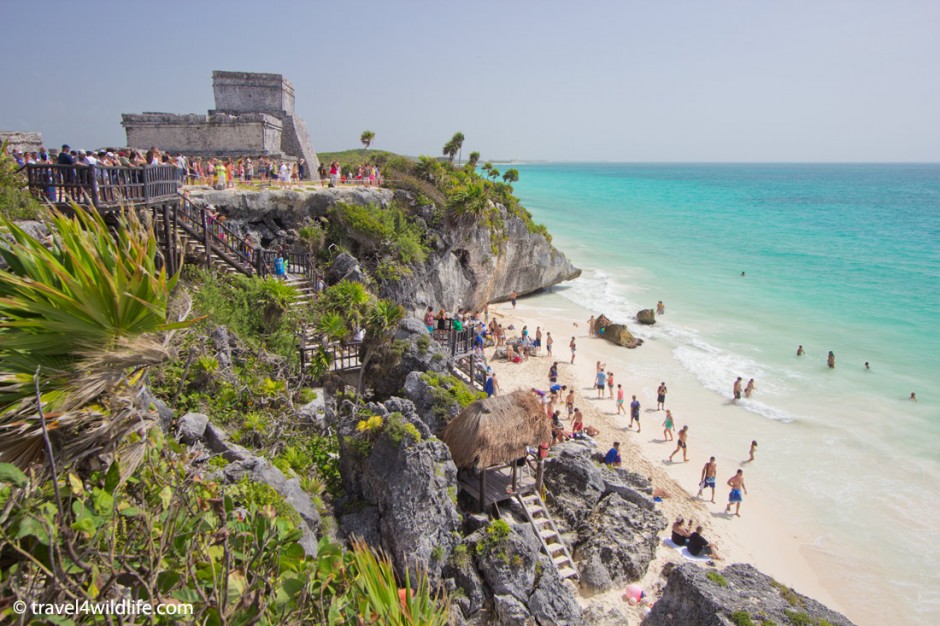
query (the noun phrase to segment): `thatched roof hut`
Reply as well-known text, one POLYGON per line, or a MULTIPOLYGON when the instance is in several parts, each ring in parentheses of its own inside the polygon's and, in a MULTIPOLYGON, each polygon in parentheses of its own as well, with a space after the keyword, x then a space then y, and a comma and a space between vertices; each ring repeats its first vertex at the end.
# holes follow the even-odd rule
POLYGON ((484 468, 510 463, 524 455, 527 446, 537 447, 540 443, 552 440, 550 424, 540 402, 532 393, 519 390, 508 394, 475 401, 458 414, 448 425, 443 434, 443 440, 448 446, 457 468, 484 468))

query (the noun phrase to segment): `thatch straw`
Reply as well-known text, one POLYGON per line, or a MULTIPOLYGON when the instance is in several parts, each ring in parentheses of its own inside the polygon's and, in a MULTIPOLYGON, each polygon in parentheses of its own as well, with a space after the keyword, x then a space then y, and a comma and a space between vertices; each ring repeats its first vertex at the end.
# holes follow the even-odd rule
POLYGON ((525 455, 526 447, 538 445, 551 440, 550 424, 538 399, 529 392, 519 390, 509 394, 476 401, 469 405, 449 423, 443 434, 443 439, 449 448, 453 459, 458 468, 482 468, 508 463, 525 455))

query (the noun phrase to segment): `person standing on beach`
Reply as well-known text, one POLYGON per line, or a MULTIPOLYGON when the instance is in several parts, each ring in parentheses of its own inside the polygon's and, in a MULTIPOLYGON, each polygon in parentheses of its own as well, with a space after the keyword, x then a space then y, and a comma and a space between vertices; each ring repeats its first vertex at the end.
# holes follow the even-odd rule
POLYGON ((547 356, 552 357, 552 352, 553 340, 550 332, 546 332, 546 339, 545 344, 546 346, 547 356))
POLYGON ((733 387, 733 395, 734 401, 741 399, 742 389, 742 377, 737 377, 733 387))
POLYGON ((514 309, 516 308, 517 298, 517 293, 514 289, 510 294, 510 299, 513 310, 514 309))
POLYGON ((830 369, 834 369, 835 365, 835 357, 833 352, 829 351, 827 359, 827 364, 830 369))
POLYGON ((569 421, 571 420, 574 412, 575 406, 574 408, 575 394, 574 389, 570 389, 566 398, 566 409, 569 421))
POLYGON ((606 374, 602 370, 597 372, 596 377, 595 385, 597 392, 597 397, 603 400, 604 394, 604 390, 606 379, 606 374))
POLYGON ((484 385, 484 389, 488 397, 493 397, 497 395, 499 390, 499 384, 496 377, 496 373, 492 372, 490 376, 486 381, 484 385))
POLYGON ((624 406, 624 392, 621 384, 617 384, 617 398, 616 402, 617 412, 618 416, 621 412, 626 415, 626 412, 624 406))
POLYGON ((558 378, 558 363, 554 362, 550 369, 548 374, 550 383, 556 383, 558 378))
POLYGON ((715 457, 713 455, 708 462, 703 467, 700 480, 699 489, 696 497, 701 497, 703 492, 704 488, 710 488, 712 496, 710 502, 715 503, 715 494, 716 484, 717 466, 715 457))
POLYGON ((670 463, 675 455, 681 450, 683 455, 683 462, 688 462, 687 455, 687 442, 688 426, 684 425, 682 429, 678 433, 677 447, 669 457, 670 463))
POLYGON ((595 317, 592 315, 587 322, 588 330, 589 337, 593 337, 595 334, 595 317))
POLYGON ((637 426, 637 432, 640 433, 640 404, 635 395, 632 396, 632 401, 630 405, 631 413, 630 422, 627 429, 631 428, 635 419, 637 426))
POLYGON ((534 345, 536 356, 539 356, 540 351, 542 343, 542 333, 540 327, 537 327, 535 335, 534 345))
POLYGON ((665 307, 664 303, 660 300, 657 304, 656 309, 656 314, 659 315, 664 315, 665 313, 665 307))
POLYGON ((606 381, 609 393, 608 398, 613 399, 614 375, 612 372, 608 371, 607 373, 607 377, 606 381))
POLYGON ((664 441, 670 441, 674 440, 673 432, 674 430, 674 421, 670 410, 666 410, 666 415, 665 419, 663 423, 664 431, 664 441))
POLYGON ((569 347, 571 351, 571 359, 570 363, 574 365, 576 353, 576 345, 575 338, 573 335, 569 344, 569 347))
POLYGON ((796 356, 803 356, 805 353, 804 349, 802 345, 799 345, 796 354, 796 356))
POLYGON ((749 451, 749 457, 748 462, 752 462, 755 460, 754 455, 757 449, 758 445, 757 440, 752 440, 749 451))
POLYGON ((745 398, 750 398, 752 394, 755 389, 755 383, 754 378, 750 379, 745 388, 744 391, 745 398))
POLYGON ((667 389, 665 382, 661 382, 661 383, 657 390, 657 411, 665 409, 664 405, 666 397, 667 389))
POLYGON ((728 480, 727 484, 731 489, 729 496, 729 501, 725 510, 726 514, 730 513, 730 509, 732 504, 736 505, 735 516, 740 517, 740 505, 743 500, 742 493, 742 489, 744 494, 748 494, 744 481, 742 469, 738 469, 735 475, 728 480))

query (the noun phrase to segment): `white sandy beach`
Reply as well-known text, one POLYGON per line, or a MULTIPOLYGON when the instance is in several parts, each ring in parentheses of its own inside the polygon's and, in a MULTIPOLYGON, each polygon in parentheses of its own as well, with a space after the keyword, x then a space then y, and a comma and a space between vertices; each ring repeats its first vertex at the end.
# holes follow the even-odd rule
MULTIPOLYGON (((747 411, 704 389, 690 373, 676 373, 669 347, 652 340, 630 351, 598 338, 588 338, 587 325, 588 312, 557 295, 545 294, 519 300, 515 310, 507 303, 489 306, 491 315, 516 327, 506 337, 518 335, 525 323, 533 337, 537 326, 554 338, 554 358, 544 355, 519 364, 491 361, 500 381, 501 391, 548 387, 547 373, 553 361, 559 361, 560 383, 576 390, 576 405, 584 411, 584 423, 599 428, 598 449, 603 453, 616 441, 620 441, 624 467, 651 477, 654 485, 670 493, 660 508, 670 523, 679 515, 705 527, 704 536, 715 544, 723 559, 719 566, 746 561, 783 583, 838 610, 860 624, 873 623, 870 616, 853 614, 849 599, 838 595, 837 576, 813 550, 814 536, 802 536, 787 524, 789 507, 764 487, 761 457, 773 453, 773 446, 760 439, 770 437, 780 425, 768 420, 759 436, 742 430, 747 411), (642 433, 626 429, 630 417, 616 414, 615 399, 597 399, 592 384, 598 359, 615 373, 615 382, 624 386, 627 405, 634 393, 641 403, 642 433), (666 461, 676 444, 663 441, 664 411, 656 411, 656 389, 662 380, 668 384, 666 407, 672 411, 677 429, 689 424, 688 463, 682 463, 680 451, 673 463, 666 461), (724 482, 742 467, 749 493, 742 504, 740 518, 723 514, 729 491, 724 482), (709 491, 702 500, 695 497, 702 467, 712 454, 717 458, 718 472, 715 504, 708 502, 709 491), (754 463, 745 463, 750 441, 756 438, 760 444, 754 463), (571 365, 568 344, 573 335, 577 341, 576 363, 571 365)), ((676 551, 662 545, 641 585, 654 602, 662 586, 661 570, 667 562, 685 562, 676 551)), ((592 601, 622 604, 620 589, 595 597, 592 601)), ((638 624, 644 614, 637 608, 628 610, 638 624)))

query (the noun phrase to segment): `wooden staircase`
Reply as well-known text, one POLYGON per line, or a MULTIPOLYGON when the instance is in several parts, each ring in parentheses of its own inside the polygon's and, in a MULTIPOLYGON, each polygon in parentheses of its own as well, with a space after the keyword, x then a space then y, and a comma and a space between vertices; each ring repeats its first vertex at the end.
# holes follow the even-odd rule
POLYGON ((569 551, 567 547, 562 540, 560 534, 539 493, 533 489, 517 494, 516 498, 526 515, 541 543, 544 551, 549 557, 562 579, 573 578, 578 578, 579 574, 569 551))

